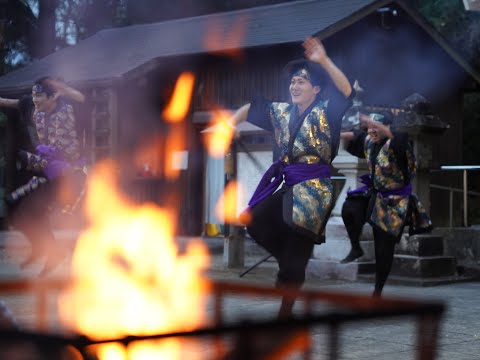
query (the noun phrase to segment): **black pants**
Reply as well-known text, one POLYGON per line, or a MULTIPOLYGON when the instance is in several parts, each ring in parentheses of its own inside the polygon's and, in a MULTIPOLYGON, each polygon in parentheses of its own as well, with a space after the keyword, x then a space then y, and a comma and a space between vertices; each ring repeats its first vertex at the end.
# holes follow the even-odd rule
POLYGON ((56 193, 55 184, 47 182, 31 193, 22 198, 16 203, 9 208, 9 216, 11 224, 17 229, 23 232, 30 242, 32 247, 32 256, 37 257, 45 255, 57 246, 52 230, 48 214, 48 207, 56 193))
MULTIPOLYGON (((373 232, 376 264, 375 265, 375 292, 381 292, 390 273, 393 261, 395 245, 397 241, 397 237, 383 231, 373 225, 373 232)), ((369 198, 361 197, 355 198, 347 198, 342 207, 342 218, 351 242, 352 247, 360 247, 360 237, 364 225, 366 221, 369 205, 369 198)))
POLYGON ((313 240, 299 234, 284 222, 282 214, 283 198, 284 191, 279 191, 255 206, 252 211, 252 220, 247 229, 252 238, 274 256, 278 262, 279 266, 279 271, 277 275, 277 285, 301 286, 305 280, 305 271, 312 253, 314 245, 313 240))

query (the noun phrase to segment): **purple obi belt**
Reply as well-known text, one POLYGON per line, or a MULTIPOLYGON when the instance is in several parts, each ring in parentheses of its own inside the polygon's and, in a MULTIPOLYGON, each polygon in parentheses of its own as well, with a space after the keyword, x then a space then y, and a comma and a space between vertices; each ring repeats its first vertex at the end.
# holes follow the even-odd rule
POLYGON ((347 196, 349 196, 361 193, 371 189, 375 190, 376 192, 380 194, 384 197, 393 196, 408 196, 412 194, 412 186, 410 183, 402 188, 391 190, 380 191, 373 189, 373 184, 371 178, 369 174, 366 174, 359 177, 361 183, 365 184, 365 185, 356 189, 347 192, 347 196))
POLYGON ((292 186, 296 184, 310 179, 321 178, 330 178, 330 166, 323 164, 313 164, 299 163, 288 165, 280 160, 273 163, 263 176, 258 185, 251 199, 248 204, 250 209, 251 208, 274 193, 280 185, 284 179, 287 186, 292 186))
POLYGON ((83 167, 85 163, 84 159, 80 159, 72 163, 67 162, 64 158, 59 150, 52 146, 43 144, 36 147, 37 154, 49 162, 47 164, 43 171, 49 180, 54 180, 68 171, 72 169, 72 166, 79 167, 83 167))

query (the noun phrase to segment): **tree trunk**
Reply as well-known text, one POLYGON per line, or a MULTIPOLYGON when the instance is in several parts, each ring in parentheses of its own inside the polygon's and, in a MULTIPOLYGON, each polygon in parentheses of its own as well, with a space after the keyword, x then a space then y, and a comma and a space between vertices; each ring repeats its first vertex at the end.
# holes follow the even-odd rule
POLYGON ((38 0, 39 8, 37 33, 35 36, 36 41, 35 42, 32 54, 33 58, 41 58, 55 51, 56 43, 56 32, 55 28, 56 22, 56 13, 55 15, 59 0, 38 0))

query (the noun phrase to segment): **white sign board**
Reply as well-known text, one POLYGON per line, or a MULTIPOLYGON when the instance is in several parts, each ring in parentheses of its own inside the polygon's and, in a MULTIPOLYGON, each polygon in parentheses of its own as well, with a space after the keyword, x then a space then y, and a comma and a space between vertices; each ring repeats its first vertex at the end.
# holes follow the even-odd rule
POLYGON ((172 168, 175 170, 186 170, 188 167, 188 151, 174 151, 172 155, 172 168))

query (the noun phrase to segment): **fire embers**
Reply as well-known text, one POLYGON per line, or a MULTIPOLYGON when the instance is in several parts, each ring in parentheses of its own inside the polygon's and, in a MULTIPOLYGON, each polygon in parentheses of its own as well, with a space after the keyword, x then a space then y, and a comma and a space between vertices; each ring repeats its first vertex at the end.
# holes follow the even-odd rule
MULTIPOLYGON (((72 270, 74 281, 71 287, 60 296, 59 303, 61 320, 68 328, 94 339, 111 339, 134 335, 147 335, 195 329, 204 323, 204 301, 209 288, 201 273, 208 266, 209 258, 205 245, 199 241, 189 242, 184 251, 180 252, 174 240, 174 222, 170 212, 151 204, 140 206, 133 205, 117 191, 113 165, 106 163, 96 168, 90 177, 86 199, 86 209, 89 226, 79 237, 73 258, 72 270)), ((95 347, 95 353, 100 360, 143 359, 146 353, 156 358, 179 359, 180 346, 176 338, 160 342, 139 342, 126 347, 117 342, 95 347)))

